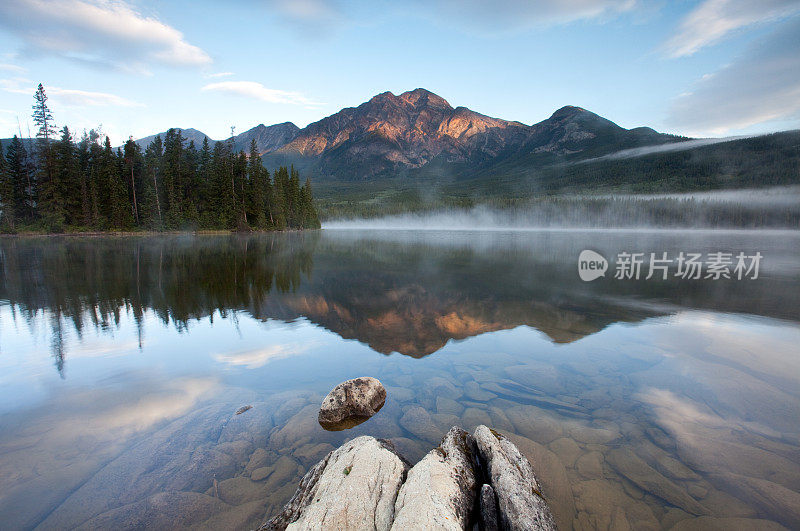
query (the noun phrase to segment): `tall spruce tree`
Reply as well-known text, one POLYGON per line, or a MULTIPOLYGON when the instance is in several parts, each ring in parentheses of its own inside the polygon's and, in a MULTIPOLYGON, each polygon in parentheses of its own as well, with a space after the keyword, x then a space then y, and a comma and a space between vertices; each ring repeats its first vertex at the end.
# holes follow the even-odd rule
POLYGON ((153 229, 160 230, 164 228, 164 220, 161 196, 162 192, 162 187, 160 183, 163 163, 163 144, 159 134, 154 139, 147 147, 145 153, 144 185, 143 190, 143 212, 147 227, 153 229))
POLYGON ((141 224, 139 200, 142 196, 142 174, 144 162, 140 146, 134 142, 132 138, 129 138, 124 147, 124 154, 125 180, 134 221, 137 226, 141 224))
POLYGON ((12 195, 10 202, 13 206, 13 216, 16 223, 31 223, 34 218, 35 190, 31 165, 27 152, 22 141, 15 134, 6 151, 6 172, 12 188, 12 195))
POLYGON ((68 127, 64 126, 61 131, 61 139, 55 144, 54 153, 54 182, 58 185, 57 194, 60 201, 64 216, 64 223, 69 226, 80 226, 83 217, 80 178, 80 170, 74 141, 68 127))
POLYGON ((106 184, 107 195, 104 197, 105 203, 104 211, 110 228, 114 230, 122 230, 130 228, 132 219, 125 186, 122 175, 121 153, 114 153, 109 137, 106 137, 103 150, 101 171, 103 180, 106 184))
POLYGON ((36 173, 37 200, 36 204, 39 216, 47 230, 55 232, 62 232, 66 220, 64 199, 61 195, 62 186, 54 169, 55 163, 51 147, 51 140, 56 132, 52 115, 47 103, 48 98, 41 82, 35 92, 32 118, 34 123, 38 128, 37 134, 36 173))
POLYGON ((90 140, 89 134, 85 129, 80 141, 77 145, 77 155, 79 172, 81 201, 81 222, 84 227, 90 227, 92 224, 92 214, 90 190, 90 165, 91 161, 90 140))
POLYGON ((252 138, 251 142, 248 163, 248 174, 250 191, 249 196, 249 205, 250 219, 253 226, 259 230, 265 230, 268 226, 267 209, 268 211, 267 199, 269 195, 268 189, 269 185, 269 175, 267 171, 263 166, 262 162, 258 153, 256 140, 252 138))
POLYGON ((0 141, 0 231, 5 232, 15 232, 15 221, 14 214, 15 208, 13 192, 13 183, 6 169, 6 161, 2 145, 0 141))

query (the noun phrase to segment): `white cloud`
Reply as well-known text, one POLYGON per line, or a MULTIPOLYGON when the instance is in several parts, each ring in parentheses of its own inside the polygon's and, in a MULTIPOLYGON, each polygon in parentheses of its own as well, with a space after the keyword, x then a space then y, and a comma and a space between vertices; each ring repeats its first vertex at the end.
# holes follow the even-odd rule
POLYGON ((113 94, 98 92, 79 90, 54 88, 48 90, 48 94, 53 97, 54 101, 61 103, 65 105, 82 107, 89 106, 108 106, 131 107, 143 107, 144 104, 121 97, 113 94))
POLYGON ((13 64, 1 63, 0 64, 0 70, 10 71, 15 72, 24 72, 25 70, 24 68, 13 64))
POLYGON ((542 0, 534 2, 527 0, 504 0, 492 2, 486 2, 482 0, 435 0, 431 2, 425 2, 420 5, 430 7, 436 16, 445 21, 455 21, 495 33, 499 33, 510 30, 521 30, 539 26, 563 24, 579 20, 594 19, 616 15, 633 9, 637 4, 637 0, 542 0))
POLYGON ((342 14, 342 2, 338 0, 267 0, 268 7, 276 11, 284 17, 297 24, 314 24, 330 22, 340 18, 342 14))
POLYGON ((488 34, 499 34, 576 21, 612 17, 631 10, 639 4, 641 0, 497 0, 491 2, 480 0, 414 0, 404 3, 380 2, 345 2, 341 0, 260 0, 270 12, 311 38, 323 36, 348 24, 369 25, 382 18, 387 19, 405 16, 428 19, 436 23, 488 34))
POLYGON ((777 20, 791 15, 800 11, 800 0, 761 0, 757 1, 747 0, 706 0, 684 19, 677 34, 666 43, 665 50, 670 57, 679 57, 693 54, 702 48, 720 40, 732 32, 755 24, 777 20))
POLYGON ((776 31, 755 44, 743 55, 721 70, 700 80, 694 90, 677 98, 670 111, 667 121, 669 125, 692 134, 725 134, 731 131, 774 120, 800 118, 800 34, 800 17, 796 17, 778 27, 776 31))
POLYGON ((311 107, 321 105, 321 103, 313 101, 299 93, 268 88, 260 83, 251 81, 225 81, 223 82, 212 83, 202 87, 202 91, 214 91, 238 95, 271 103, 278 103, 309 106, 311 107))
MULTIPOLYGON (((78 107, 103 106, 132 107, 143 107, 143 104, 120 96, 108 93, 73 89, 65 89, 57 87, 45 87, 46 92, 52 103, 59 105, 78 107)), ((30 95, 32 97, 36 90, 36 85, 30 80, 23 78, 0 79, 0 89, 10 93, 30 95)))
POLYGON ((234 75, 234 73, 232 72, 219 72, 217 73, 210 73, 205 75, 206 78, 217 78, 228 77, 234 75))
POLYGON ((146 17, 121 0, 3 0, 0 4, 0 26, 23 39, 28 54, 52 54, 90 64, 142 71, 147 63, 154 62, 177 66, 202 66, 213 62, 208 54, 198 47, 186 42, 180 31, 152 17, 146 17))

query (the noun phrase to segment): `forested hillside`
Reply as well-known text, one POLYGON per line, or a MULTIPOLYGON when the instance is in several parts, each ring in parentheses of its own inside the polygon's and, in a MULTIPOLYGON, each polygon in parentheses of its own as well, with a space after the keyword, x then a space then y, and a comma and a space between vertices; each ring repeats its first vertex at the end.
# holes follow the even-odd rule
POLYGON ((4 232, 34 231, 53 232, 99 230, 178 230, 197 229, 274 230, 319 228, 319 222, 313 202, 310 181, 300 184, 300 174, 293 168, 281 167, 271 174, 264 168, 253 138, 249 153, 235 151, 231 142, 216 142, 212 150, 206 138, 198 149, 192 140, 187 143, 180 130, 170 129, 163 139, 157 135, 144 151, 132 138, 121 148, 113 149, 107 136, 103 141, 96 131, 88 131, 77 142, 66 125, 57 133, 46 102, 46 95, 41 85, 35 97, 33 120, 39 129, 35 142, 27 142, 15 137, 5 146, 0 147, 0 209, 0 228, 4 232))

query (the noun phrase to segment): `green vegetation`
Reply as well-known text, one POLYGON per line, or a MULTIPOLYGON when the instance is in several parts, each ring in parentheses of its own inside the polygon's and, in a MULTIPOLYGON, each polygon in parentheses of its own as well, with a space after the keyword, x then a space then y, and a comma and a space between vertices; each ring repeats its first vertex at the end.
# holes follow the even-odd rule
MULTIPOLYGON (((317 204, 321 218, 373 217, 400 213, 465 208, 483 205, 500 208, 529 207, 560 202, 571 207, 581 202, 591 203, 586 209, 605 207, 608 197, 587 200, 588 195, 644 194, 755 188, 781 185, 800 184, 800 131, 792 131, 753 138, 742 139, 680 151, 655 153, 630 158, 548 161, 514 158, 481 168, 433 166, 392 178, 379 178, 366 182, 328 181, 317 185, 317 204), (565 197, 578 194, 585 197, 581 200, 565 197)), ((723 216, 717 211, 708 217, 735 219, 752 215, 736 212, 723 216)), ((681 207, 676 201, 655 210, 681 207)), ((754 210, 743 204, 738 211, 754 210)), ((719 210, 723 208, 712 203, 708 207, 719 210)), ((788 213, 792 220, 797 214, 788 213)), ((676 213, 669 218, 681 217, 676 213)))
POLYGON ((200 149, 182 137, 180 130, 170 129, 163 140, 158 135, 144 151, 130 138, 122 148, 113 149, 107 136, 102 144, 99 134, 92 129, 76 143, 66 125, 60 130, 60 139, 54 140, 53 118, 46 104, 47 97, 41 84, 36 92, 33 119, 39 128, 35 145, 26 147, 24 142, 15 135, 0 158, 0 229, 8 234, 24 231, 47 232, 220 229, 245 231, 252 230, 317 229, 320 225, 313 201, 310 180, 300 185, 300 174, 293 168, 281 167, 271 175, 263 166, 253 140, 249 155, 234 151, 232 142, 217 142, 212 151, 206 138, 200 149))

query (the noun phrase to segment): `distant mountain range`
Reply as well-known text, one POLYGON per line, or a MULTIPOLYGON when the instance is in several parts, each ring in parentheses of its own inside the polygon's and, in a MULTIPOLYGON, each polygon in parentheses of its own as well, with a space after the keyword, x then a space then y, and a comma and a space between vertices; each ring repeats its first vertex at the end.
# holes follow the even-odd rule
MULTIPOLYGON (((290 142, 297 136, 299 129, 296 125, 290 122, 268 126, 261 124, 234 137, 234 150, 239 151, 249 151, 251 141, 255 139, 260 154, 272 152, 290 142)), ((194 128, 181 129, 181 134, 186 139, 186 143, 193 142, 198 149, 202 146, 204 139, 209 138, 209 144, 212 148, 217 141, 210 138, 204 133, 194 128)), ((165 137, 166 131, 135 140, 135 141, 143 150, 158 136, 165 137)))
MULTIPOLYGON (((233 137, 235 150, 248 151, 253 138, 267 168, 292 164, 312 180, 324 215, 373 214, 435 206, 466 206, 489 199, 516 201, 535 196, 565 193, 667 192, 790 184, 800 184, 800 130, 728 141, 693 141, 689 138, 660 133, 648 127, 626 129, 581 107, 567 106, 555 111, 549 118, 532 125, 490 117, 463 107, 452 107, 444 98, 420 88, 397 95, 385 91, 356 107, 346 108, 301 129, 291 122, 267 126, 262 124, 233 137)), ((183 136, 200 148, 206 135, 194 128, 181 129, 183 136)), ((135 141, 145 149, 155 134, 135 141)))
MULTIPOLYGON (((659 133, 649 128, 625 129, 585 109, 569 106, 558 110, 549 118, 532 126, 487 116, 463 107, 453 107, 443 98, 427 90, 419 88, 396 96, 390 92, 380 93, 357 107, 345 109, 301 129, 289 122, 270 126, 260 125, 234 137, 235 149, 249 149, 251 139, 255 138, 259 152, 266 161, 291 162, 320 179, 355 181, 416 170, 431 164, 452 164, 460 170, 503 160, 520 154, 548 161, 564 158, 596 157, 623 149, 677 142, 684 138, 659 133)), ((182 129, 184 136, 199 146, 206 135, 195 129, 182 129)), ((136 140, 143 147, 150 143, 155 135, 136 140)))

